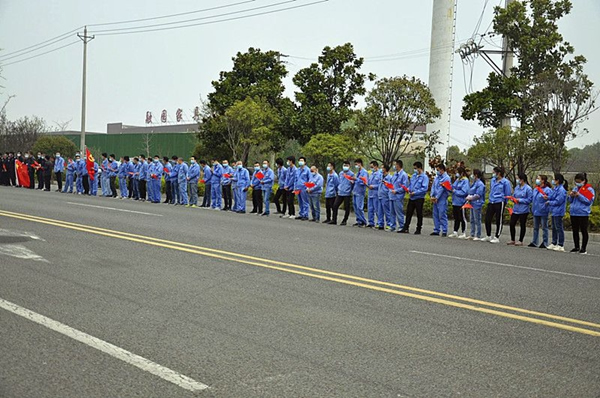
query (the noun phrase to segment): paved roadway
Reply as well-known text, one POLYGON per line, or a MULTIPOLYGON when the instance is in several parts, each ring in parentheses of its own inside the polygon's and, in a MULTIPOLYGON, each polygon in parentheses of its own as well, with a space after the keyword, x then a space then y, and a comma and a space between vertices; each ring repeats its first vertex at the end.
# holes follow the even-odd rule
POLYGON ((600 390, 600 245, 592 243, 587 256, 421 236, 392 234, 384 232, 254 216, 1 187, 0 192, 0 397, 429 397, 452 396, 481 397, 599 397, 600 390))

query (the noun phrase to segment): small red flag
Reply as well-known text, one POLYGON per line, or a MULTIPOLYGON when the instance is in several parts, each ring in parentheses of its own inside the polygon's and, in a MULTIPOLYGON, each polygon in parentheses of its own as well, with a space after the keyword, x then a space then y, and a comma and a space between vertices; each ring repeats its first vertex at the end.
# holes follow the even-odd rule
POLYGON ((466 204, 462 206, 462 209, 473 209, 473 206, 469 203, 464 203, 466 204))
POLYGON ((448 181, 443 181, 445 182, 441 183, 441 187, 442 185, 446 190, 451 191, 452 189, 451 183, 448 181))
POLYGON ((384 185, 389 189, 393 190, 394 186, 393 184, 388 182, 384 182, 384 185))
POLYGON ((170 172, 168 168, 164 167, 163 170, 165 173, 170 173, 170 172))
POLYGON ((509 215, 512 215, 514 210, 513 209, 512 207, 508 207, 507 210, 508 208, 509 215))
POLYGON ((223 177, 227 178, 231 178, 233 176, 230 174, 226 173, 222 175, 224 176, 223 177))
POLYGON ((589 200, 593 200, 591 199, 595 196, 594 195, 589 189, 590 185, 589 184, 579 189, 579 194, 583 196, 589 200))
POLYGON ((204 181, 206 180, 202 179, 201 178, 200 183, 204 183, 203 184, 206 182, 204 181))
POLYGON ((367 177, 361 177, 360 180, 364 182, 364 184, 367 184, 367 177))
POLYGON ((344 175, 345 178, 351 181, 352 181, 352 177, 348 175, 344 175))
POLYGON ((409 188, 404 185, 401 185, 402 188, 405 192, 409 192, 409 188))
POLYGON ((315 183, 311 182, 307 182, 303 184, 308 188, 313 188, 317 185, 315 183))
POLYGON ((264 174, 260 171, 258 171, 255 175, 256 178, 260 180, 262 180, 264 178, 264 174))
POLYGON ((546 194, 543 189, 539 186, 537 186, 536 189, 540 194, 545 195, 546 195, 546 194))
POLYGON ((95 175, 94 164, 95 160, 88 148, 86 146, 86 168, 88 172, 89 177, 92 181, 95 180, 95 175))
POLYGON ((299 190, 295 190, 294 193, 296 195, 298 195, 302 192, 299 190))

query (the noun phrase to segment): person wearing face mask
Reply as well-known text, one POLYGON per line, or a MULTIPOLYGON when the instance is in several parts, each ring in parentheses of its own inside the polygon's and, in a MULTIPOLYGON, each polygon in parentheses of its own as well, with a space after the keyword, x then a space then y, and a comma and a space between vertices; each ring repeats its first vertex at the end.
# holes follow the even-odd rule
POLYGON ((548 247, 549 250, 564 252, 564 242, 565 238, 563 221, 566 211, 567 193, 568 185, 561 173, 556 173, 551 183, 553 187, 549 196, 547 202, 551 216, 552 230, 552 242, 548 247))
MULTIPOLYGON (((186 165, 185 168, 187 172, 187 176, 186 180, 187 188, 186 190, 189 194, 186 195, 185 206, 195 208, 198 204, 198 183, 200 176, 200 167, 197 162, 193 155, 190 159, 190 164, 189 169, 186 165)), ((205 196, 211 194, 205 192, 205 196)))
POLYGON ((309 201, 306 184, 310 179, 310 170, 306 164, 306 158, 300 157, 298 160, 298 166, 296 170, 296 176, 294 188, 295 192, 299 192, 297 196, 298 198, 299 215, 296 220, 304 221, 308 220, 309 206, 309 201))
POLYGON ((171 159, 171 171, 170 175, 171 187, 171 200, 170 204, 175 205, 179 205, 180 201, 181 201, 180 197, 180 193, 178 177, 179 169, 180 165, 179 165, 177 156, 173 155, 171 159))
POLYGON ((75 169, 75 164, 72 158, 69 157, 67 161, 66 171, 65 178, 65 183, 63 187, 62 193, 73 193, 74 177, 75 172, 76 168, 75 169))
POLYGON ((277 209, 276 214, 281 215, 285 215, 287 210, 287 191, 285 190, 285 186, 287 178, 287 168, 283 164, 283 159, 277 158, 276 160, 278 188, 275 195, 274 200, 277 209))
POLYGON ((64 158, 61 157, 60 153, 57 152, 55 157, 54 164, 54 172, 56 180, 58 187, 57 192, 61 192, 62 190, 62 177, 65 167, 65 162, 64 158))
POLYGON ((548 224, 549 208, 547 204, 548 199, 551 192, 551 186, 548 181, 548 177, 545 175, 538 175, 535 182, 536 186, 533 191, 532 208, 532 212, 534 217, 533 236, 532 242, 529 245, 529 247, 538 247, 541 249, 546 249, 548 245, 548 224), (542 241, 539 245, 539 232, 540 226, 542 229, 542 241))
POLYGON ((171 180, 172 166, 167 156, 163 156, 162 163, 163 173, 165 184, 165 199, 164 204, 170 204, 172 201, 172 193, 171 180))
POLYGON ((37 189, 39 190, 43 190, 44 188, 44 175, 45 159, 45 155, 41 153, 37 153, 37 161, 38 167, 37 165, 36 173, 38 184, 37 189))
POLYGON ((500 243, 499 239, 502 232, 503 220, 503 215, 507 199, 512 194, 512 187, 509 181, 504 176, 504 169, 499 167, 494 167, 494 177, 492 177, 490 184, 489 202, 486 212, 485 220, 486 236, 482 241, 493 243, 500 243), (496 232, 494 236, 491 236, 492 228, 492 221, 495 216, 496 222, 496 232))
POLYGON ((425 197, 429 188, 429 179, 424 171, 422 162, 418 161, 413 164, 413 174, 410 180, 409 189, 409 200, 407 205, 405 225, 400 232, 403 233, 409 233, 409 229, 415 209, 417 216, 417 227, 414 234, 419 235, 421 234, 423 221, 423 208, 425 197))
POLYGON ((234 173, 233 168, 229 165, 229 161, 226 159, 222 161, 223 173, 223 177, 221 183, 222 188, 223 208, 224 211, 230 211, 232 208, 232 187, 231 185, 232 181, 231 179, 234 173))
POLYGON ((147 194, 148 188, 148 182, 150 178, 149 167, 149 163, 146 159, 145 155, 141 154, 139 155, 140 163, 139 188, 140 201, 145 202, 148 196, 147 194))
POLYGON ((260 216, 269 216, 270 212, 270 194, 271 196, 274 180, 275 178, 273 170, 270 168, 270 164, 268 160, 264 160, 262 164, 262 172, 264 176, 260 181, 260 186, 263 193, 264 207, 264 211, 260 216))
POLYGON ((212 171, 210 166, 208 166, 207 162, 203 160, 200 161, 200 166, 202 170, 203 176, 202 178, 204 182, 204 192, 203 201, 200 207, 203 208, 211 208, 211 194, 212 188, 211 183, 212 175, 212 171))
POLYGON ((309 199, 311 215, 312 217, 311 222, 320 223, 320 200, 323 189, 323 185, 324 181, 323 177, 320 175, 316 166, 311 166, 310 171, 311 175, 310 179, 308 183, 311 187, 307 187, 307 192, 309 199))
POLYGON ((436 176, 432 185, 431 192, 431 199, 433 203, 433 211, 434 231, 430 234, 433 236, 438 236, 447 237, 448 223, 447 211, 449 190, 447 189, 446 185, 450 183, 450 179, 446 171, 445 165, 441 164, 436 167, 436 176))
POLYGON ((467 239, 465 234, 466 226, 464 210, 462 207, 465 205, 470 186, 468 177, 464 167, 458 167, 455 175, 455 179, 452 185, 452 201, 454 224, 454 232, 448 236, 451 238, 467 239))
POLYGON ((89 195, 92 196, 97 196, 99 179, 98 178, 98 171, 99 167, 98 163, 94 161, 92 167, 93 171, 94 169, 94 174, 93 179, 91 175, 89 177, 89 195))
POLYGON ((335 170, 335 165, 333 162, 329 162, 326 169, 327 171, 327 176, 325 192, 326 210, 326 219, 323 224, 329 224, 333 221, 331 217, 336 197, 338 193, 339 177, 335 170))
POLYGON ((187 206, 189 205, 188 192, 188 176, 189 168, 187 164, 183 160, 180 156, 177 161, 178 166, 176 171, 178 172, 177 177, 179 192, 179 201, 176 205, 182 205, 187 206))
POLYGON ((211 200, 212 204, 211 206, 213 210, 221 210, 222 202, 222 196, 221 183, 223 175, 223 168, 217 159, 212 159, 211 162, 213 166, 212 171, 211 182, 210 180, 211 188, 211 200))
POLYGON ((343 165, 342 170, 339 175, 338 194, 334 203, 332 219, 330 225, 336 225, 339 208, 343 202, 345 210, 344 217, 339 226, 345 226, 349 217, 350 212, 352 191, 354 182, 353 178, 355 174, 350 169, 350 162, 344 162, 343 165))
POLYGON ((379 197, 378 193, 381 182, 382 174, 379 168, 379 163, 373 160, 370 164, 371 173, 369 174, 368 181, 368 228, 375 228, 375 214, 379 215, 378 208, 379 210, 379 197))
POLYGON ((258 214, 256 215, 262 214, 263 210, 262 190, 259 177, 259 173, 262 173, 260 169, 260 163, 255 161, 254 166, 254 171, 251 180, 252 196, 252 200, 253 208, 250 214, 258 214))
POLYGON ((233 179, 235 182, 235 188, 234 192, 235 196, 235 203, 233 207, 233 211, 240 214, 245 214, 246 210, 247 192, 250 185, 250 176, 248 170, 244 168, 242 162, 238 161, 236 164, 236 168, 233 179))
POLYGON ((44 191, 49 192, 50 190, 52 173, 54 166, 54 164, 51 157, 47 155, 46 155, 44 159, 44 162, 42 167, 43 171, 44 191))
POLYGON ((107 165, 108 170, 109 184, 110 190, 110 194, 113 198, 117 198, 116 181, 117 176, 119 167, 115 159, 115 155, 111 154, 109 158, 108 167, 107 165))
POLYGON ((282 218, 286 218, 295 219, 295 199, 294 188, 296 184, 297 173, 297 169, 295 165, 296 161, 295 156, 290 156, 286 158, 288 170, 284 188, 287 192, 287 198, 288 202, 287 204, 289 216, 284 215, 279 216, 282 218))
POLYGON ((124 199, 128 198, 128 191, 127 180, 129 169, 129 156, 123 156, 120 160, 121 162, 119 166, 118 173, 119 185, 120 195, 120 199, 124 199))
POLYGON ((138 157, 134 157, 132 163, 133 161, 133 175, 130 177, 133 182, 132 183, 132 187, 133 195, 132 193, 133 200, 138 201, 139 201, 140 197, 139 186, 141 165, 138 157))
POLYGON ((472 183, 468 191, 467 201, 473 207, 470 212, 470 235, 468 239, 472 239, 474 241, 482 241, 481 231, 482 208, 485 201, 485 194, 486 190, 485 181, 483 174, 480 169, 474 169, 471 177, 472 183))
POLYGON ((403 164, 402 160, 398 159, 394 162, 394 173, 391 178, 391 182, 393 186, 389 191, 390 209, 389 231, 401 233, 405 226, 404 207, 404 201, 405 195, 409 190, 408 185, 410 184, 407 173, 403 169, 403 164))
POLYGON ((0 161, 0 185, 7 186, 9 186, 8 167, 8 153, 4 153, 1 158, 0 161))
POLYGON ((109 183, 108 163, 109 165, 108 154, 103 152, 101 155, 102 159, 101 166, 102 173, 101 178, 101 189, 103 197, 107 197, 111 196, 109 183))
POLYGON ((513 194, 509 199, 514 203, 513 208, 513 212, 510 218, 510 229, 511 241, 507 243, 507 245, 518 246, 522 246, 526 231, 527 218, 530 212, 529 207, 533 200, 533 193, 532 189, 528 184, 528 179, 526 174, 519 174, 516 183, 513 194), (520 233, 518 242, 516 239, 516 225, 518 221, 520 225, 520 233))
POLYGON ((382 165, 381 170, 381 175, 380 184, 377 192, 378 196, 377 221, 377 230, 385 230, 386 226, 390 231, 392 227, 390 220, 391 218, 391 212, 389 196, 390 190, 386 184, 392 184, 391 180, 392 176, 389 174, 390 169, 388 165, 382 165))
POLYGON ((160 159, 158 155, 155 155, 153 159, 152 163, 149 167, 150 178, 148 183, 150 188, 149 191, 149 199, 152 203, 156 204, 161 202, 161 186, 162 176, 164 173, 163 166, 160 162, 160 159))
POLYGON ((588 228, 589 222, 589 216, 591 212, 591 206, 593 205, 595 197, 595 192, 593 188, 588 182, 587 173, 578 173, 575 177, 575 187, 569 192, 568 201, 570 204, 570 219, 573 233, 574 247, 570 252, 573 253, 587 254, 587 245, 589 238, 588 228), (582 236, 581 246, 580 244, 580 231, 582 236))
POLYGON ((77 175, 76 186, 78 194, 83 195, 81 194, 89 195, 89 179, 87 167, 85 159, 82 159, 76 155, 76 169, 77 175))
POLYGON ((359 227, 365 227, 367 223, 364 212, 364 202, 367 184, 369 175, 363 166, 362 159, 356 159, 354 166, 356 175, 352 177, 353 183, 352 197, 353 199, 353 208, 357 222, 352 226, 359 227))
POLYGON ((29 189, 34 189, 35 187, 35 174, 38 165, 32 153, 31 152, 24 154, 25 162, 28 167, 29 181, 29 189))

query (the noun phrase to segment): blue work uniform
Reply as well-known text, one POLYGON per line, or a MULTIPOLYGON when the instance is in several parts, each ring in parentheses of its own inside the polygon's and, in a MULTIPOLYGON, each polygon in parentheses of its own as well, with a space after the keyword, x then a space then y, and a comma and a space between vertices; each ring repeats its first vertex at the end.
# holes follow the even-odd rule
POLYGON ((390 221, 391 215, 390 201, 389 196, 390 192, 389 188, 385 185, 386 183, 391 184, 392 178, 391 174, 384 175, 382 173, 379 187, 377 193, 378 194, 377 227, 381 229, 387 225, 389 228, 393 228, 390 221))
POLYGON ((127 161, 123 161, 119 166, 118 173, 119 183, 119 187, 121 195, 121 198, 126 198, 128 197, 128 193, 127 180, 129 169, 128 163, 127 161))
POLYGON ((318 222, 320 221, 320 201, 321 195, 323 191, 324 180, 322 176, 318 173, 311 173, 309 183, 315 184, 312 188, 307 188, 307 192, 309 197, 309 201, 310 209, 313 221, 318 222))
POLYGON ((179 205, 189 205, 187 189, 188 187, 188 183, 187 178, 189 169, 187 164, 183 161, 180 165, 178 162, 177 175, 177 180, 179 191, 179 205))
POLYGON ((68 192, 69 193, 73 193, 74 175, 76 171, 76 166, 75 162, 71 160, 68 164, 66 170, 66 176, 65 185, 62 192, 64 193, 68 192))
POLYGON ((389 196, 390 216, 389 225, 392 231, 395 230, 399 231, 403 229, 405 224, 404 203, 405 195, 407 191, 409 183, 408 175, 403 169, 394 173, 391 178, 391 182, 393 186, 393 189, 389 190, 388 198, 389 196))
POLYGON ((444 173, 435 177, 432 186, 431 193, 431 197, 437 199, 437 203, 433 203, 434 233, 438 234, 442 231, 442 234, 447 234, 448 226, 448 218, 447 214, 448 198, 449 192, 442 184, 450 181, 448 174, 444 172, 444 173))
POLYGON ((235 201, 233 211, 241 213, 246 213, 247 190, 250 185, 250 176, 248 170, 245 168, 241 167, 235 169, 233 179, 235 182, 235 187, 234 191, 235 201))
MULTIPOLYGON (((186 167, 187 175, 187 179, 186 184, 190 185, 187 189, 189 198, 188 201, 189 205, 196 206, 198 201, 198 182, 200 178, 200 166, 195 162, 191 163, 189 167, 186 167)), ((205 196, 208 195, 210 196, 211 193, 205 191, 205 196)))
POLYGON ((299 217, 303 219, 308 219, 309 207, 310 206, 309 201, 306 184, 310 179, 310 169, 305 164, 304 166, 296 168, 296 174, 294 188, 295 191, 299 191, 298 197, 299 211, 299 217))
POLYGON ((213 166, 211 180, 210 182, 211 186, 211 196, 212 208, 221 209, 222 201, 222 195, 221 182, 223 175, 223 168, 221 164, 218 163, 213 166))
POLYGON ((371 228, 375 226, 375 215, 377 214, 379 218, 379 187, 381 184, 382 174, 381 170, 379 170, 370 172, 368 179, 368 224, 371 228))
POLYGON ((356 175, 356 180, 354 181, 352 193, 353 193, 353 207, 355 214, 357 224, 362 226, 367 225, 367 221, 364 214, 364 204, 366 189, 367 185, 364 180, 368 180, 369 176, 367 172, 364 168, 360 167, 356 175))
POLYGON ((530 206, 532 202, 533 198, 533 192, 531 187, 527 184, 523 185, 525 186, 518 185, 514 188, 514 192, 512 196, 518 200, 514 203, 513 210, 513 214, 529 214, 530 210, 530 206))
POLYGON ((264 214, 270 214, 270 208, 269 210, 270 202, 270 195, 271 195, 275 177, 273 170, 271 168, 267 168, 262 170, 264 176, 260 183, 261 187, 260 187, 263 192, 264 210, 264 214))
POLYGON ((178 176, 179 169, 180 165, 175 161, 173 161, 170 175, 171 187, 171 200, 170 204, 180 204, 180 194, 178 176))

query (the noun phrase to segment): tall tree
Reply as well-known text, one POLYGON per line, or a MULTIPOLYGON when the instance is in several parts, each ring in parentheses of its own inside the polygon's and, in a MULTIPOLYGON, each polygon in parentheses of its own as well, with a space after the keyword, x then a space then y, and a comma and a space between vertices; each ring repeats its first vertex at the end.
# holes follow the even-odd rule
POLYGON ((357 97, 365 94, 366 90, 364 86, 367 78, 374 79, 373 75, 367 75, 360 73, 364 60, 355 54, 352 44, 348 43, 333 48, 328 46, 324 48, 316 63, 302 69, 294 76, 293 81, 299 90, 295 94, 295 98, 298 104, 298 111, 295 121, 296 137, 300 142, 305 143, 309 141, 312 135, 321 133, 330 134, 340 134, 342 123, 349 119, 353 109, 357 104, 357 97))
POLYGON ((362 152, 371 158, 379 160, 388 165, 403 155, 412 142, 417 131, 417 127, 431 123, 440 116, 441 110, 436 106, 435 101, 428 87, 419 78, 403 76, 404 77, 386 78, 382 79, 377 82, 366 98, 367 106, 358 117, 358 123, 362 152))

